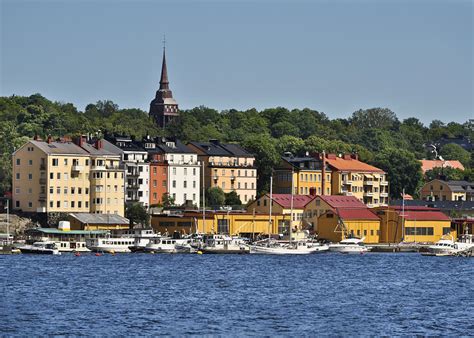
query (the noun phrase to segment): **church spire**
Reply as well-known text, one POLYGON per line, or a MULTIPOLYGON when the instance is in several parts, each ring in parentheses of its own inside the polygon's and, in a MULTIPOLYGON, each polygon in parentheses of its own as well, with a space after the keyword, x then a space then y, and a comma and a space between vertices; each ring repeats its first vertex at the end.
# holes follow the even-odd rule
POLYGON ((165 90, 169 89, 169 84, 167 70, 166 60, 165 49, 165 45, 163 48, 163 57, 161 74, 160 83, 160 90, 165 90))

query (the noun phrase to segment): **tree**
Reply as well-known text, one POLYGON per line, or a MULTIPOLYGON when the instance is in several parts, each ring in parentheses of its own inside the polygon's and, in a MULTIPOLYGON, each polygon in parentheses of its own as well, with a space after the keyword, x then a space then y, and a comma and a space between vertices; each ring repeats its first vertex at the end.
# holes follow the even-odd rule
POLYGON ((162 206, 165 207, 170 207, 175 205, 175 198, 168 193, 164 193, 162 199, 162 206))
POLYGON ((370 108, 372 109, 362 110, 363 109, 354 112, 350 120, 352 125, 359 128, 370 129, 374 128, 378 129, 382 129, 386 130, 398 128, 399 122, 398 118, 394 112, 387 108, 370 108))
POLYGON ((228 193, 225 193, 225 205, 234 206, 240 206, 242 203, 238 195, 235 191, 232 191, 228 193))
POLYGON ((305 148, 305 144, 303 140, 297 137, 286 135, 284 136, 283 136, 277 140, 276 149, 278 153, 282 155, 286 152, 291 152, 292 154, 296 156, 301 154, 304 153, 305 148))
POLYGON ((441 149, 440 153, 445 160, 459 160, 464 166, 469 167, 471 158, 471 154, 460 146, 456 144, 452 143, 451 143, 444 145, 441 149))
POLYGON ((130 222, 130 226, 132 226, 136 224, 141 224, 145 227, 149 226, 149 222, 150 216, 145 208, 139 203, 135 203, 126 208, 126 216, 129 220, 130 222))
POLYGON ((446 180, 463 180, 470 175, 470 170, 466 171, 461 170, 450 167, 436 167, 431 170, 427 171, 425 174, 425 179, 426 181, 430 181, 436 179, 444 178, 446 180))
POLYGON ((390 194, 393 198, 400 198, 404 188, 406 194, 414 194, 421 183, 422 176, 421 167, 421 163, 417 160, 413 154, 405 150, 392 148, 390 148, 382 151, 376 155, 373 164, 385 171, 388 175, 390 194))
POLYGON ((211 207, 214 208, 218 208, 224 205, 225 201, 225 194, 223 190, 219 187, 211 187, 206 190, 206 205, 211 207))

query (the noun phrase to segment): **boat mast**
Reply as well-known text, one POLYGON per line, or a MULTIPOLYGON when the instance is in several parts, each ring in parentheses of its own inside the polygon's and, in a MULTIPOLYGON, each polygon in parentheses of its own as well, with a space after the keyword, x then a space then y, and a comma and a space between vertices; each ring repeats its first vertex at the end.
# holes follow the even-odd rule
POLYGON ((202 193, 202 206, 203 212, 202 210, 203 228, 203 233, 205 233, 205 187, 204 189, 205 183, 205 162, 203 159, 202 164, 202 187, 201 185, 202 193))
POLYGON ((289 233, 289 243, 291 246, 292 238, 292 229, 293 213, 294 187, 294 178, 293 180, 294 172, 294 167, 292 167, 291 182, 291 193, 290 212, 289 233))
POLYGON ((272 171, 270 178, 270 192, 269 211, 269 225, 268 238, 270 242, 272 227, 272 200, 273 202, 272 195, 273 177, 273 173, 272 171))
POLYGON ((405 231, 404 227, 405 221, 405 190, 403 187, 402 194, 402 232, 401 236, 403 243, 405 240, 405 231))

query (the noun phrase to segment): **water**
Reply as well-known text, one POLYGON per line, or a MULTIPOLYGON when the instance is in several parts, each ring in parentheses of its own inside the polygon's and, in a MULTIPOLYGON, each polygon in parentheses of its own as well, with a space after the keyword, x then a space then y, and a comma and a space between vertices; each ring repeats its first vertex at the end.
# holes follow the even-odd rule
POLYGON ((96 257, 92 255, 35 256, 31 255, 0 256, 0 280, 2 288, 0 298, 0 335, 188 335, 314 335, 318 334, 345 335, 472 335, 474 328, 474 258, 424 257, 417 254, 372 254, 360 255, 318 254, 307 256, 221 255, 165 255, 126 254, 96 257))

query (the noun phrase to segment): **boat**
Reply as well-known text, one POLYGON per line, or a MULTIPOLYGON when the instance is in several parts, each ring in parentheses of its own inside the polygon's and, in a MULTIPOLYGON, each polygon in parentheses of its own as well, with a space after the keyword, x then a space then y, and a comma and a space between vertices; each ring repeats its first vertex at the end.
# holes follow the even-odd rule
POLYGON ((127 232, 122 233, 122 237, 134 237, 134 244, 128 247, 131 252, 144 252, 146 246, 150 241, 151 239, 161 237, 160 235, 156 234, 152 228, 135 228, 137 229, 132 229, 127 232))
POLYGON ((56 255, 60 255, 60 253, 55 243, 56 242, 49 241, 46 241, 42 242, 36 242, 31 245, 26 245, 17 247, 21 252, 23 254, 37 254, 56 255))
POLYGON ((129 247, 135 245, 135 239, 131 237, 112 237, 109 235, 103 238, 94 238, 86 239, 86 247, 93 252, 121 253, 126 253, 131 252, 129 247))
POLYGON ((460 237, 458 241, 454 241, 453 237, 448 238, 444 237, 434 244, 429 246, 426 252, 422 252, 422 255, 427 256, 448 256, 459 255, 464 252, 471 252, 474 248, 474 235, 470 234, 465 234, 460 237))
POLYGON ((253 254, 273 254, 277 255, 292 254, 302 255, 303 254, 309 254, 320 253, 325 252, 329 250, 329 246, 320 244, 320 243, 303 240, 287 242, 279 241, 271 239, 258 242, 255 244, 250 246, 250 252, 253 254))
POLYGON ((343 240, 342 240, 338 243, 333 243, 329 244, 329 251, 334 252, 345 253, 350 254, 359 253, 364 253, 370 251, 371 248, 365 246, 364 241, 363 243, 364 238, 361 239, 353 237, 351 238, 347 238, 343 240))
POLYGON ((186 238, 178 239, 180 238, 163 237, 151 238, 149 242, 144 248, 144 252, 153 253, 189 253, 192 251, 191 242, 191 238, 186 238))
POLYGON ((250 247, 246 244, 246 240, 244 238, 233 236, 215 234, 213 235, 204 236, 203 241, 203 246, 199 249, 202 253, 209 254, 244 254, 250 252, 250 247))

